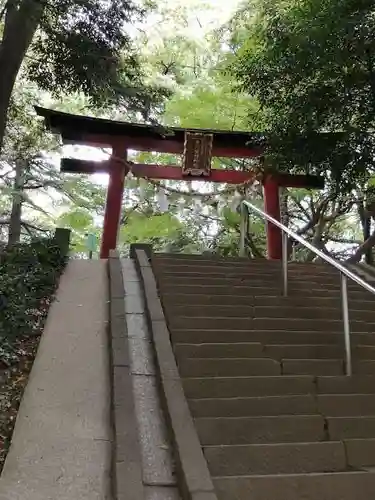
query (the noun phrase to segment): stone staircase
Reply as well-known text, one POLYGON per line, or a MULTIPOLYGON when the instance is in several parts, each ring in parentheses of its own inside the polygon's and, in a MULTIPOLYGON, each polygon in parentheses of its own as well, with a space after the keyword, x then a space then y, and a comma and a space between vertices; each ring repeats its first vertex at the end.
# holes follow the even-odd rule
POLYGON ((281 271, 279 262, 238 259, 219 259, 203 256, 156 254, 152 260, 186 397, 217 493, 219 500, 363 500, 373 498, 375 493, 375 298, 355 284, 349 283, 349 299, 354 376, 345 377, 344 337, 341 317, 340 280, 336 271, 324 265, 291 263, 289 268, 290 292, 287 298, 281 297, 281 271))

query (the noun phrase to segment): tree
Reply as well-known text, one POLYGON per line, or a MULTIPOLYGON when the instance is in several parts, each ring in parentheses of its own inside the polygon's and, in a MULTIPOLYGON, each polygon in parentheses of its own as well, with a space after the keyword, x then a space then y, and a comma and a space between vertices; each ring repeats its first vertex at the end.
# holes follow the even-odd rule
POLYGON ((100 204, 104 203, 102 197, 98 203, 98 192, 103 195, 103 189, 81 176, 61 176, 56 161, 56 157, 59 153, 59 146, 55 138, 44 130, 41 122, 37 120, 33 106, 40 98, 40 93, 36 86, 23 80, 21 85, 17 84, 13 93, 9 116, 9 123, 6 134, 2 154, 0 158, 0 191, 2 203, 0 225, 3 238, 9 233, 8 243, 12 245, 19 242, 22 237, 34 236, 51 230, 54 222, 54 213, 66 209, 67 202, 72 202, 94 213, 98 213, 100 204))
POLYGON ((292 171, 303 170, 313 173, 322 173, 337 191, 350 190, 360 182, 364 183, 373 169, 374 139, 371 133, 374 124, 375 110, 375 94, 373 60, 375 45, 374 4, 366 0, 355 2, 351 0, 281 0, 277 1, 260 0, 246 4, 249 9, 256 9, 247 28, 248 39, 235 37, 234 42, 237 57, 231 69, 241 89, 257 99, 270 144, 269 159, 281 169, 292 171))
POLYGON ((102 0, 6 0, 2 10, 3 29, 0 47, 0 150, 3 142, 8 111, 12 93, 19 72, 23 63, 27 74, 31 81, 38 83, 39 87, 57 96, 62 92, 67 93, 81 92, 90 97, 93 105, 98 106, 110 103, 141 111, 144 117, 150 114, 151 106, 160 96, 160 91, 144 84, 142 71, 129 34, 129 26, 142 17, 145 11, 130 0, 113 0, 109 2, 102 0))
POLYGON ((56 149, 56 142, 49 136, 44 133, 40 124, 30 112, 31 104, 35 98, 35 88, 24 85, 21 92, 18 88, 13 95, 9 113, 10 120, 5 139, 3 153, 0 158, 0 164, 2 173, 0 187, 3 197, 7 200, 2 213, 2 226, 9 228, 8 244, 12 245, 20 241, 22 231, 26 230, 26 234, 33 234, 35 230, 47 230, 46 225, 40 222, 35 224, 31 221, 21 217, 24 204, 34 211, 44 212, 38 206, 32 193, 41 187, 46 188, 57 184, 59 175, 47 159, 43 151, 56 149))
MULTIPOLYGON (((226 63, 232 61, 238 45, 246 40, 254 15, 245 10, 231 23, 231 32, 225 29, 196 34, 199 27, 200 10, 191 11, 188 4, 181 11, 168 8, 155 26, 157 34, 152 30, 138 40, 141 64, 149 74, 149 82, 172 89, 174 93, 167 103, 165 111, 160 118, 163 125, 240 130, 263 130, 265 113, 260 112, 257 100, 246 92, 233 92, 231 75, 221 73, 226 63), (191 31, 191 16, 199 19, 193 22, 197 30, 191 31), (164 22, 164 14, 168 17, 168 23, 164 22), (249 125, 249 109, 252 120, 249 125)), ((158 250, 199 252, 206 251, 228 255, 238 255, 240 220, 235 210, 240 196, 250 197, 251 201, 262 206, 262 193, 240 186, 238 194, 233 186, 211 186, 200 183, 198 189, 196 183, 163 183, 162 188, 168 199, 168 213, 161 212, 158 200, 161 186, 156 183, 126 179, 125 205, 119 237, 119 248, 126 252, 130 241, 150 241, 158 250)), ((348 240, 361 241, 357 226, 356 205, 348 204, 344 196, 336 204, 328 192, 312 193, 299 190, 290 190, 285 198, 285 221, 301 234, 325 251, 340 256, 347 256, 353 245, 346 244, 348 240)), ((53 189, 61 200, 51 212, 59 217, 57 223, 73 229, 74 248, 79 255, 85 250, 86 232, 99 234, 105 201, 103 190, 83 177, 59 176, 56 169, 41 171, 32 166, 33 186, 41 186, 38 193, 53 189), (56 175, 55 183, 57 188, 48 187, 49 175, 56 175)), ((265 230, 263 220, 253 217, 247 240, 249 254, 258 257, 265 256, 265 230)), ((255 162, 220 158, 213 161, 213 168, 250 169, 255 162)), ((69 96, 57 105, 78 113, 87 106, 82 94, 69 96)), ((142 162, 178 163, 180 159, 171 155, 158 155, 143 153, 131 159, 142 162)), ((48 227, 45 215, 38 215, 34 226, 48 227)), ((96 114, 112 116, 112 108, 95 110, 96 114)), ((297 255, 300 259, 311 259, 311 255, 298 248, 297 255)), ((115 114, 116 118, 124 118, 121 110, 115 114)), ((28 209, 23 221, 30 222, 28 209)), ((351 200, 360 200, 356 193, 351 200)), ((33 190, 25 189, 24 193, 29 194, 33 190)), ((44 148, 53 149, 52 143, 44 148)))
MULTIPOLYGON (((235 57, 230 60, 230 70, 240 89, 255 98, 259 104, 256 113, 250 109, 249 119, 254 121, 254 115, 261 121, 267 134, 268 148, 266 152, 268 168, 294 172, 318 173, 326 176, 327 188, 323 195, 326 200, 323 211, 317 198, 317 212, 309 214, 317 221, 314 231, 323 230, 324 242, 327 224, 323 223, 328 207, 339 207, 339 219, 356 220, 360 223, 364 237, 368 238, 369 219, 363 207, 363 192, 374 173, 373 161, 375 150, 375 143, 373 134, 375 111, 374 59, 375 41, 374 4, 366 0, 355 2, 348 0, 280 0, 275 2, 267 0, 252 0, 244 3, 230 25, 230 48, 235 57)), ((355 259, 359 260, 369 247, 369 242, 355 253, 355 259)))

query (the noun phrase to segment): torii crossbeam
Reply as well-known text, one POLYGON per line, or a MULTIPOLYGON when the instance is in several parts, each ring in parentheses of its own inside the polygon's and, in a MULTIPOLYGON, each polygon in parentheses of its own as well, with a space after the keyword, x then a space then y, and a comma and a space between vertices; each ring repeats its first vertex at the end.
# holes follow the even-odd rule
MULTIPOLYGON (((183 166, 173 165, 131 164, 131 171, 136 177, 154 179, 181 180, 193 180, 234 184, 241 184, 255 180, 256 171, 243 172, 231 169, 211 169, 211 156, 238 158, 248 158, 261 157, 263 153, 260 139, 263 134, 197 129, 186 129, 169 127, 165 130, 151 125, 145 125, 107 120, 64 113, 36 106, 37 113, 45 119, 46 128, 60 135, 64 144, 81 144, 81 145, 112 148, 112 154, 109 160, 100 162, 63 158, 61 162, 61 171, 72 173, 109 173, 109 179, 100 254, 100 258, 108 258, 110 250, 116 248, 118 231, 121 214, 125 178, 130 168, 126 158, 128 150, 161 152, 183 155, 183 166)), ((319 189, 324 188, 324 180, 318 176, 296 175, 279 173, 263 177, 265 211, 276 220, 280 220, 279 187, 287 187, 319 189)), ((281 259, 282 251, 282 239, 281 232, 277 227, 267 224, 267 254, 269 259, 281 259)))

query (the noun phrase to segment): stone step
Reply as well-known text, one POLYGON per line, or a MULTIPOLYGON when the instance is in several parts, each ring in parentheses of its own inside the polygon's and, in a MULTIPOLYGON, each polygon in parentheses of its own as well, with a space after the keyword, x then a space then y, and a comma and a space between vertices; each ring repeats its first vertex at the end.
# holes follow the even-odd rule
MULTIPOLYGON (((288 306, 258 306, 254 307, 254 317, 281 318, 287 317, 315 319, 317 316, 321 319, 329 319, 342 320, 342 311, 341 306, 332 308, 327 306, 318 308, 309 306, 307 307, 302 307, 294 305, 288 306)), ((375 322, 375 308, 366 310, 364 309, 355 309, 352 304, 349 310, 349 317, 350 321, 354 320, 361 321, 375 322)), ((375 306, 375 301, 372 305, 375 306)), ((360 304, 358 307, 362 307, 360 304)))
MULTIPOLYGON (((243 286, 251 288, 266 288, 275 292, 279 291, 281 288, 281 280, 280 282, 276 279, 266 281, 262 279, 262 275, 256 278, 234 277, 215 277, 198 275, 194 277, 168 275, 164 273, 158 276, 158 282, 161 289, 170 286, 174 284, 183 285, 187 287, 192 286, 223 286, 229 289, 233 287, 243 286)), ((305 287, 309 286, 307 280, 305 287)))
POLYGON ((317 403, 313 394, 304 394, 302 395, 255 397, 220 398, 214 399, 207 398, 203 399, 188 399, 189 405, 192 416, 196 418, 203 417, 233 417, 256 416, 300 415, 309 415, 317 413, 317 403))
MULTIPOLYGON (((296 344, 300 345, 307 344, 332 345, 343 346, 344 342, 344 335, 342 331, 333 332, 309 331, 302 331, 264 330, 249 331, 245 330, 224 330, 196 329, 192 330, 186 329, 175 329, 170 332, 173 342, 177 344, 181 344, 185 343, 189 344, 220 343, 252 343, 275 344, 279 345, 284 344, 296 344)), ((369 333, 352 333, 351 337, 353 347, 358 344, 375 346, 375 334, 369 333)))
MULTIPOLYGON (((170 282, 188 285, 192 285, 196 284, 203 285, 230 286, 229 287, 237 286, 260 287, 267 287, 272 290, 281 290, 283 281, 280 273, 274 274, 256 273, 212 273, 206 274, 198 272, 194 273, 184 274, 170 272, 164 273, 156 274, 157 279, 161 286, 170 284, 170 282)), ((291 291, 308 289, 309 286, 318 290, 333 290, 340 294, 341 286, 340 280, 336 276, 330 277, 315 275, 298 275, 289 273, 288 278, 288 286, 291 291)), ((349 280, 348 285, 349 292, 358 291, 368 295, 369 301, 374 296, 360 285, 353 281, 349 280)))
MULTIPOLYGON (((304 344, 279 344, 266 345, 263 347, 261 343, 220 343, 186 344, 175 344, 174 349, 178 359, 187 357, 212 358, 239 358, 256 357, 269 358, 279 360, 289 360, 294 359, 298 360, 319 359, 341 359, 345 352, 342 346, 329 345, 325 344, 320 345, 316 343, 312 345, 304 344)), ((370 356, 375 357, 375 346, 367 346, 363 348, 360 346, 353 350, 358 355, 363 354, 368 360, 370 356)))
MULTIPOLYGON (((153 254, 153 260, 164 262, 169 261, 179 263, 184 266, 188 260, 198 265, 206 261, 213 264, 218 263, 218 264, 223 263, 229 265, 231 265, 235 263, 247 265, 255 265, 257 264, 275 266, 280 266, 280 261, 276 260, 270 260, 263 258, 254 258, 235 256, 223 256, 211 254, 190 254, 160 253, 158 252, 153 254)), ((330 269, 333 267, 328 264, 320 262, 305 263, 297 261, 293 261, 290 265, 301 266, 306 266, 318 268, 325 268, 330 269)))
MULTIPOLYGON (((223 269, 219 268, 209 270, 207 267, 201 269, 192 266, 190 270, 182 271, 171 268, 159 270, 155 273, 159 280, 192 281, 205 279, 215 282, 227 281, 254 282, 263 282, 269 284, 276 282, 281 286, 282 280, 281 268, 278 272, 266 272, 262 270, 256 272, 250 268, 237 270, 232 267, 223 269)), ((308 274, 289 269, 288 276, 288 280, 292 283, 312 282, 318 285, 330 285, 340 287, 341 282, 339 274, 320 274, 312 273, 308 274)), ((349 279, 348 284, 349 287, 361 287, 357 283, 349 279)))
POLYGON ((265 259, 250 259, 247 257, 231 257, 233 256, 225 257, 220 256, 204 253, 206 254, 191 253, 187 254, 183 253, 177 253, 157 252, 153 254, 152 259, 159 260, 171 260, 179 262, 189 260, 196 262, 206 261, 211 262, 230 262, 231 264, 237 262, 246 264, 253 262, 258 262, 265 263, 270 262, 275 263, 272 261, 268 261, 265 259))
POLYGON ((375 375, 355 375, 351 377, 343 376, 342 377, 334 376, 316 377, 315 382, 316 392, 319 394, 375 394, 375 375))
MULTIPOLYGON (((256 287, 244 285, 240 286, 236 286, 220 285, 221 286, 205 284, 198 287, 195 284, 191 285, 185 285, 178 282, 174 284, 159 283, 158 284, 163 296, 169 294, 184 294, 198 296, 203 296, 230 295, 234 296, 238 295, 243 296, 255 296, 264 295, 268 296, 270 295, 275 296, 279 295, 282 296, 282 292, 281 287, 276 286, 272 288, 265 286, 256 287)), ((322 291, 319 289, 315 289, 315 296, 318 297, 322 295, 322 291)), ((336 297, 336 293, 332 296, 336 297)))
POLYGON ((316 396, 316 402, 318 413, 323 415, 336 417, 337 416, 371 416, 375 415, 375 394, 358 394, 321 394, 316 396))
MULTIPOLYGON (((186 378, 182 380, 183 385, 186 397, 192 399, 213 398, 271 396, 276 395, 293 395, 314 394, 315 388, 314 377, 310 376, 274 376, 272 377, 222 377, 186 378)), ((375 385, 373 391, 375 394, 375 385)))
MULTIPOLYGON (((240 268, 233 266, 218 266, 214 268, 206 266, 192 266, 184 271, 180 271, 176 266, 167 268, 165 267, 155 266, 154 270, 156 277, 164 279, 191 279, 193 280, 204 277, 208 279, 222 279, 227 281, 229 279, 252 280, 252 279, 259 280, 263 279, 267 282, 274 280, 282 281, 283 272, 281 267, 271 269, 268 267, 253 267, 249 266, 240 268)), ((291 282, 310 281, 315 281, 319 283, 332 283, 340 285, 341 281, 339 272, 314 272, 289 266, 288 269, 288 277, 291 282)), ((353 286, 361 286, 355 280, 348 277, 348 285, 353 286)), ((362 276, 356 275, 361 280, 363 280, 362 276)))
MULTIPOLYGON (((212 266, 237 266, 257 268, 261 268, 266 270, 273 269, 280 269, 281 265, 281 261, 274 261, 263 259, 253 259, 237 257, 224 257, 200 255, 176 254, 155 254, 152 260, 153 264, 162 266, 167 265, 186 265, 199 267, 212 266)), ((315 263, 289 262, 288 267, 298 269, 302 272, 328 272, 337 273, 337 271, 331 266, 327 264, 315 263)))
MULTIPOLYGON (((267 318, 289 318, 314 319, 318 317, 321 319, 328 319, 341 320, 342 316, 341 307, 332 308, 326 307, 317 308, 309 306, 305 307, 295 306, 291 305, 287 306, 262 306, 240 305, 201 305, 196 305, 192 306, 186 305, 165 305, 168 316, 176 316, 205 317, 209 316, 213 317, 218 316, 234 317, 267 318)), ((350 311, 350 319, 353 320, 375 322, 375 309, 371 310, 353 310, 353 307, 350 311)))
MULTIPOLYGON (((327 430, 330 440, 359 439, 368 438, 375 438, 375 416, 370 416, 360 416, 328 417, 327 420, 328 428, 327 430)), ((374 413, 375 415, 375 408, 374 413)))
MULTIPOLYGON (((256 296, 252 295, 208 295, 180 293, 167 293, 162 296, 164 306, 168 308, 175 305, 194 306, 198 306, 203 309, 207 306, 246 306, 289 307, 328 308, 341 309, 341 301, 339 297, 312 297, 296 296, 284 297, 280 295, 273 296, 267 295, 256 296)), ((375 298, 373 301, 370 296, 368 301, 358 300, 350 300, 349 305, 349 310, 358 311, 374 311, 375 303, 375 298)))
MULTIPOLYGON (((251 296, 278 296, 282 297, 282 293, 281 286, 276 285, 272 287, 268 287, 263 284, 261 286, 237 285, 210 285, 206 282, 198 286, 195 284, 183 284, 179 282, 169 283, 159 283, 159 288, 163 294, 179 294, 183 293, 197 296, 206 295, 238 295, 242 296, 246 295, 251 296)), ((308 301, 310 297, 316 298, 320 298, 324 297, 337 300, 340 296, 339 290, 313 286, 308 284, 302 289, 294 289, 290 286, 289 293, 289 298, 304 296, 308 301)), ((372 300, 372 296, 369 292, 363 291, 355 291, 349 290, 349 301, 354 300, 367 301, 372 300)))
POLYGON ((353 372, 356 374, 375 374, 375 360, 361 360, 359 361, 355 359, 353 361, 353 372))
MULTIPOLYGON (((345 351, 343 346, 323 345, 309 345, 305 344, 301 345, 280 344, 282 345, 273 344, 264 346, 263 356, 281 360, 292 359, 300 360, 313 359, 345 359, 345 351)), ((371 345, 355 345, 352 349, 352 357, 361 360, 366 360, 370 361, 375 360, 375 346, 371 345)))
POLYGON ((339 359, 282 359, 282 366, 281 370, 283 375, 318 375, 322 376, 327 375, 345 375, 345 365, 343 360, 339 359))
POLYGON ((302 344, 304 345, 279 344, 281 345, 274 344, 272 345, 266 345, 263 352, 264 357, 269 357, 273 359, 283 360, 292 359, 300 360, 317 359, 340 359, 345 355, 344 346, 324 345, 326 344, 320 345, 316 344, 312 345, 302 344))
MULTIPOLYGON (((211 270, 221 270, 226 269, 231 270, 236 269, 245 271, 250 269, 254 272, 273 273, 277 273, 281 268, 281 261, 271 261, 263 259, 251 259, 243 258, 204 256, 194 256, 190 255, 180 256, 155 255, 152 262, 156 270, 163 269, 180 269, 181 271, 194 269, 198 269, 204 273, 206 269, 211 270)), ((292 261, 288 263, 288 268, 291 273, 296 272, 302 274, 317 274, 337 276, 339 272, 333 267, 328 264, 295 262, 292 261)), ((359 276, 367 276, 371 268, 364 269, 359 266, 349 265, 346 269, 359 276)))
POLYGON ((278 415, 280 416, 212 417, 200 417, 195 419, 195 423, 199 437, 203 446, 263 443, 312 442, 328 440, 337 441, 355 439, 375 438, 375 416, 327 417, 328 429, 325 429, 324 417, 317 415, 278 415))
MULTIPOLYGON (((163 305, 168 308, 178 305, 194 306, 199 305, 202 309, 208 305, 213 306, 219 306, 223 305, 228 306, 232 305, 239 306, 250 306, 254 305, 255 297, 246 295, 241 296, 239 295, 235 296, 230 294, 222 295, 186 294, 188 293, 163 293, 162 298, 163 305)), ((276 297, 277 300, 282 297, 276 297)))
POLYGON ((204 447, 204 453, 212 476, 237 476, 279 474, 295 474, 321 472, 340 472, 348 470, 344 442, 317 442, 313 443, 295 443, 213 446, 204 447))
MULTIPOLYGON (((345 351, 343 346, 324 344, 320 345, 316 343, 315 345, 304 344, 300 345, 282 344, 272 344, 263 346, 259 343, 225 343, 210 343, 196 344, 180 343, 174 345, 175 354, 178 360, 182 360, 186 358, 267 358, 275 360, 282 361, 284 368, 283 373, 288 375, 287 371, 297 367, 298 363, 306 366, 305 370, 308 370, 308 362, 311 361, 312 374, 316 374, 313 366, 318 366, 320 361, 323 368, 325 360, 341 364, 345 358, 345 351)), ((358 345, 352 347, 352 355, 359 368, 364 371, 373 369, 375 360, 375 346, 366 346, 358 345), (360 360, 364 362, 359 363, 360 360)))
MULTIPOLYGON (((234 274, 239 275, 244 274, 249 275, 249 274, 280 275, 282 271, 281 263, 271 266, 254 264, 238 265, 234 265, 224 261, 220 264, 214 263, 204 263, 199 264, 195 263, 177 263, 156 261, 152 264, 156 273, 173 273, 182 275, 186 275, 199 273, 204 274, 234 274)), ((333 269, 309 269, 311 275, 318 275, 324 277, 335 278, 339 279, 339 272, 333 269)), ((292 263, 288 263, 288 270, 292 275, 299 276, 306 274, 305 267, 297 266, 292 263)))
MULTIPOLYGON (((254 329, 267 330, 267 329, 274 330, 281 327, 281 323, 286 330, 295 331, 312 329, 318 331, 339 331, 342 327, 343 323, 342 320, 315 319, 285 318, 254 318, 252 321, 252 326, 254 329)), ((360 333, 371 333, 375 331, 375 323, 371 323, 367 321, 350 320, 350 326, 351 332, 360 333)))
POLYGON ((373 468, 375 465, 375 439, 353 439, 349 440, 344 441, 347 455, 348 465, 353 468, 373 468))
MULTIPOLYGON (((277 330, 281 329, 285 330, 294 331, 302 330, 306 331, 310 330, 331 332, 336 332, 342 330, 343 326, 342 320, 317 319, 296 318, 251 318, 237 317, 229 318, 224 316, 218 317, 207 317, 171 316, 167 314, 168 322, 171 329, 176 329, 231 330, 277 330)), ((351 331, 357 333, 370 333, 375 332, 375 323, 363 321, 351 320, 350 325, 351 331)))
POLYGON ((186 344, 174 344, 174 350, 176 357, 178 360, 186 358, 262 358, 269 357, 264 355, 264 349, 261 343, 249 343, 214 343, 192 344, 184 343, 186 344))
POLYGON ((250 305, 243 306, 239 305, 225 305, 215 306, 205 305, 204 307, 200 306, 177 305, 175 306, 170 306, 166 307, 168 316, 173 317, 179 316, 202 317, 209 316, 213 317, 217 316, 234 317, 254 317, 255 311, 256 308, 250 305))
POLYGON ((375 409, 375 394, 359 394, 319 395, 305 394, 303 395, 273 396, 259 397, 245 397, 223 398, 212 399, 208 398, 202 399, 189 399, 189 406, 193 417, 234 417, 257 416, 300 415, 305 415, 320 414, 326 416, 370 416, 374 415, 375 409))
POLYGON ((289 475, 268 475, 223 477, 215 478, 214 485, 219 500, 243 500, 248 499, 257 500, 369 500, 375 497, 375 473, 369 472, 345 472, 343 473, 320 473, 289 475))
POLYGON ((375 347, 371 345, 358 345, 352 350, 353 354, 353 356, 363 360, 369 360, 367 361, 375 360, 375 347))
MULTIPOLYGON (((319 415, 284 415, 282 416, 240 417, 210 417, 198 418, 194 420, 200 441, 202 446, 215 445, 277 443, 325 441, 327 437, 325 427, 325 419, 319 415)), ((358 437, 372 437, 372 432, 366 428, 360 436, 350 436, 355 433, 354 422, 355 418, 350 419, 344 419, 341 424, 336 422, 337 418, 330 419, 332 428, 331 440, 340 440, 341 438, 358 437), (351 427, 345 433, 345 425, 351 427), (339 435, 341 437, 333 437, 339 435)), ((363 425, 368 417, 363 417, 363 425)), ((358 428, 357 434, 361 433, 358 428)))
POLYGON ((248 376, 277 375, 281 374, 281 367, 279 362, 271 359, 251 358, 189 358, 181 358, 178 363, 179 372, 182 377, 237 377, 248 376))
MULTIPOLYGON (((243 274, 247 275, 252 274, 257 275, 262 274, 267 276, 271 275, 279 277, 282 272, 282 268, 280 264, 273 265, 245 264, 238 263, 233 265, 225 261, 220 263, 208 262, 201 263, 191 262, 181 263, 177 262, 154 261, 153 266, 156 274, 164 273, 187 274, 200 272, 202 274, 243 274)), ((288 271, 291 276, 318 276, 324 278, 339 279, 339 273, 333 268, 320 268, 305 266, 297 265, 293 263, 288 263, 288 271)))
MULTIPOLYGON (((187 286, 203 286, 207 285, 216 286, 226 286, 230 288, 237 286, 244 286, 256 288, 266 287, 270 290, 280 290, 283 281, 274 276, 270 276, 268 280, 264 275, 254 276, 236 276, 224 275, 220 276, 204 275, 198 273, 195 275, 178 275, 162 273, 157 276, 161 288, 176 284, 187 286)), ((288 286, 291 292, 298 290, 303 291, 311 288, 321 290, 321 292, 330 290, 340 294, 340 282, 323 281, 316 277, 307 278, 306 275, 298 278, 290 277, 288 286)), ((357 291, 364 293, 369 293, 359 285, 353 282, 348 283, 349 293, 357 291)))
POLYGON ((183 378, 182 381, 186 397, 190 399, 215 398, 252 397, 316 394, 375 394, 375 375, 353 375, 352 377, 342 376, 308 376, 304 375, 296 376, 284 376, 242 377, 217 377, 183 378))
MULTIPOLYGON (((242 272, 248 272, 268 274, 277 274, 281 272, 281 262, 256 259, 247 259, 223 258, 200 256, 185 256, 185 259, 164 256, 162 259, 157 257, 153 259, 153 265, 156 272, 160 272, 160 270, 186 272, 194 271, 198 270, 203 273, 233 271, 242 272)), ((288 270, 290 274, 326 276, 336 278, 339 272, 332 266, 326 264, 322 264, 295 262, 288 262, 288 270)), ((367 268, 365 273, 357 266, 348 266, 348 270, 360 277, 367 279, 369 274, 367 268)))

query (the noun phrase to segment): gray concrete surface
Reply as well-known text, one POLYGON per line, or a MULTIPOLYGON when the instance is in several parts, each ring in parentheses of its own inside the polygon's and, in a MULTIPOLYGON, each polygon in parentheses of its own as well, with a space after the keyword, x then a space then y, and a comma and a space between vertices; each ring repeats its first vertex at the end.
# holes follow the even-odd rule
POLYGON ((56 300, 51 308, 44 333, 18 415, 12 445, 0 481, 0 500, 110 500, 110 473, 111 433, 109 422, 109 384, 108 345, 106 330, 108 303, 106 261, 76 261, 71 261, 61 281, 56 300))
POLYGON ((125 301, 126 317, 129 345, 130 368, 132 377, 132 381, 142 460, 142 472, 146 500, 178 500, 179 496, 176 484, 175 467, 172 456, 172 449, 161 405, 157 384, 157 372, 154 360, 154 350, 146 319, 142 293, 134 263, 131 259, 121 259, 125 291, 125 301))

